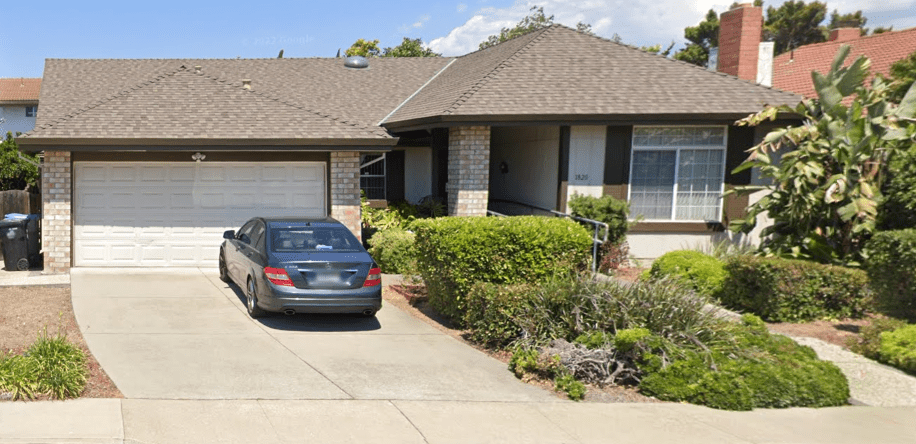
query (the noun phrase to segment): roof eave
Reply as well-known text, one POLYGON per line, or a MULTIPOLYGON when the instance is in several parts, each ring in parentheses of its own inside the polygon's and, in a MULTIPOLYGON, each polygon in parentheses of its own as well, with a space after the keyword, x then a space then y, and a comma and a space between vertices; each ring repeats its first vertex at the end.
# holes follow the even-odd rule
POLYGON ((196 139, 192 138, 182 139, 109 138, 63 138, 41 137, 20 137, 16 141, 24 151, 33 152, 52 150, 75 151, 152 151, 180 149, 185 147, 206 150, 235 151, 299 150, 314 151, 370 151, 385 150, 397 144, 399 138, 338 138, 306 139, 302 138, 196 139))
MULTIPOLYGON (((387 122, 382 126, 393 132, 420 130, 427 130, 433 128, 464 126, 515 126, 538 125, 645 125, 679 123, 693 124, 704 123, 732 123, 748 116, 754 112, 730 112, 723 113, 619 114, 545 114, 541 115, 519 114, 495 115, 450 115, 430 116, 408 120, 387 122)), ((794 120, 801 117, 793 114, 779 114, 779 120, 794 120)))

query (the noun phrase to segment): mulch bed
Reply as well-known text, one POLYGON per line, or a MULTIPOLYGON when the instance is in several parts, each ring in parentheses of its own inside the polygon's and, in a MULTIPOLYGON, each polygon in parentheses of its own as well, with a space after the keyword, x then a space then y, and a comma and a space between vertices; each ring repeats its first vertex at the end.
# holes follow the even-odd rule
POLYGON ((89 375, 86 387, 81 396, 85 398, 122 398, 123 396, 90 352, 80 332, 73 313, 70 296, 70 289, 66 286, 23 286, 19 287, 0 287, 0 353, 21 353, 33 343, 41 332, 45 332, 49 335, 63 334, 72 342, 81 348, 87 359, 89 375))

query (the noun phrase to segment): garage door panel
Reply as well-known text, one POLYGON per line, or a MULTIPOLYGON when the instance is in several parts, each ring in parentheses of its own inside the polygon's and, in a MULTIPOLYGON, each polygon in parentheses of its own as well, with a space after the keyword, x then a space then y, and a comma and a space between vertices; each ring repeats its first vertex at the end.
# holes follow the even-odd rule
POLYGON ((264 163, 181 164, 161 162, 107 163, 75 162, 74 226, 74 257, 76 266, 215 266, 224 230, 236 230, 251 217, 305 216, 324 217, 326 212, 325 164, 304 162, 276 164, 264 163))

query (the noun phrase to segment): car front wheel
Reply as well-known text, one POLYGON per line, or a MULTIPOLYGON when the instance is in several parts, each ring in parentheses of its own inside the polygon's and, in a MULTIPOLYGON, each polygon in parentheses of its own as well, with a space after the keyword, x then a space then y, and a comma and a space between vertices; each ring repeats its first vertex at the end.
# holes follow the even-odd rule
POLYGON ((247 282, 246 299, 246 306, 248 314, 253 318, 259 318, 264 316, 267 313, 256 304, 258 303, 255 283, 253 279, 249 278, 247 282))
POLYGON ((228 272, 227 266, 225 262, 224 256, 221 252, 219 259, 219 277, 223 282, 230 283, 230 278, 228 272))

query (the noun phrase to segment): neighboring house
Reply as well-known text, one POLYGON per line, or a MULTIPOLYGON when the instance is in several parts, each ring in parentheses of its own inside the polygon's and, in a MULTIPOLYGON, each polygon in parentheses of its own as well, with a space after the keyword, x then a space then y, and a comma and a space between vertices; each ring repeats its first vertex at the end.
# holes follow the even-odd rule
POLYGON ((730 219, 743 216, 748 198, 721 197, 725 188, 750 182, 750 173, 730 174, 765 129, 732 126, 735 121, 770 105, 798 103, 799 97, 555 25, 458 58, 375 58, 363 69, 344 66, 344 59, 168 60, 47 60, 41 98, 42 112, 35 130, 19 139, 24 150, 45 152, 43 178, 45 267, 50 272, 65 272, 72 266, 214 266, 222 232, 255 215, 331 215, 360 235, 359 203, 360 185, 374 197, 418 199, 429 194, 447 200, 448 215, 485 216, 488 208, 507 213, 527 211, 524 204, 564 211, 572 194, 611 195, 630 201, 634 214, 644 217, 628 237, 635 256, 650 259, 667 251, 727 236, 724 227, 730 219))
POLYGON ((0 138, 5 137, 7 132, 11 132, 14 136, 18 133, 24 133, 32 130, 35 126, 38 107, 39 93, 41 85, 41 78, 1 78, 0 83, 0 138))
POLYGON ((862 36, 860 28, 841 28, 831 30, 827 42, 805 45, 774 57, 772 42, 762 42, 763 9, 749 4, 739 4, 721 15, 717 67, 719 71, 780 90, 792 92, 810 98, 817 98, 812 79, 812 70, 826 74, 841 46, 848 45, 852 48, 845 62, 847 66, 860 56, 867 56, 871 62, 869 79, 878 73, 888 78, 892 64, 916 52, 916 28, 862 36))

